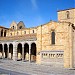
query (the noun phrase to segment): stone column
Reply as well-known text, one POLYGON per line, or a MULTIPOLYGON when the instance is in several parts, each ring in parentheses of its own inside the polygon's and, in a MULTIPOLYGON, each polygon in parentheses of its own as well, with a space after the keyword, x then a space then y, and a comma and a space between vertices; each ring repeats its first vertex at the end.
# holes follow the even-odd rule
POLYGON ((75 69, 75 32, 74 30, 73 37, 73 66, 75 69))
POLYGON ((24 60, 24 46, 22 44, 22 60, 24 60))
POLYGON ((13 60, 16 61, 17 59, 17 45, 15 43, 13 46, 13 60))
POLYGON ((9 58, 9 46, 8 44, 8 49, 7 53, 8 57, 6 58, 9 58))
POLYGON ((3 38, 4 36, 4 29, 3 31, 3 38))
POLYGON ((29 44, 29 63, 31 60, 31 44, 29 44))
POLYGON ((3 46, 2 49, 3 47, 2 54, 2 58, 4 58, 4 44, 1 46, 3 46))
POLYGON ((70 24, 69 33, 69 45, 70 49, 69 47, 70 53, 70 68, 73 68, 73 30, 71 25, 70 24))

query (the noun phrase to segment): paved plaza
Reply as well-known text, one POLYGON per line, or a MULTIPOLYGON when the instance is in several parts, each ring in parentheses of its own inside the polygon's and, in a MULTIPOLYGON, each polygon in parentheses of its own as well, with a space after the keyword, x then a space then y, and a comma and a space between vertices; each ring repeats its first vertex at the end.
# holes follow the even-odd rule
POLYGON ((33 62, 29 63, 30 62, 18 61, 8 60, 4 59, 0 59, 0 69, 0 75, 75 75, 75 69, 66 69, 59 66, 45 65, 39 65, 33 62), (2 74, 1 73, 3 73, 3 72, 7 74, 2 74))

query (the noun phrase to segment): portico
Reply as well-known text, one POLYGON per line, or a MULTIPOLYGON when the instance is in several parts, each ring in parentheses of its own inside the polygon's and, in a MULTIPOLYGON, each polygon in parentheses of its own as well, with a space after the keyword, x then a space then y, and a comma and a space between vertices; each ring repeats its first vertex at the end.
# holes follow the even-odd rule
POLYGON ((6 42, 4 42, 0 43, 0 58, 6 58, 10 59, 17 60, 30 61, 28 62, 32 61, 36 61, 36 40, 29 40, 31 41, 27 40, 29 41, 14 41, 10 42, 12 41, 6 42))

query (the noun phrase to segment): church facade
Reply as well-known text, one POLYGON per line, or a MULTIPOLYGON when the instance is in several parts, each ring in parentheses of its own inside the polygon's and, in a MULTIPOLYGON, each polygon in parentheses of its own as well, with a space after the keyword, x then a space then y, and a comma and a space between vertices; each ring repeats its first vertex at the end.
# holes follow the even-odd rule
POLYGON ((10 59, 17 61, 21 61, 20 60, 24 61, 31 62, 35 61, 37 64, 45 64, 59 66, 59 65, 64 67, 67 68, 71 68, 75 67, 75 8, 71 8, 71 9, 62 10, 58 11, 58 19, 57 23, 56 21, 51 21, 45 24, 35 27, 30 28, 26 28, 23 22, 21 20, 19 23, 13 22, 11 23, 10 28, 8 28, 0 26, 0 58, 5 59, 5 58, 10 59))

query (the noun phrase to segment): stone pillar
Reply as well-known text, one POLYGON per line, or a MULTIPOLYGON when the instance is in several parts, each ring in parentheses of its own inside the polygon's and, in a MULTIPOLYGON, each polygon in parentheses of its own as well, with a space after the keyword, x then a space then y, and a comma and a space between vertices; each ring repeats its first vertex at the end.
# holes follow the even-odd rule
POLYGON ((9 46, 8 44, 8 47, 7 56, 8 54, 7 58, 9 58, 9 46))
POLYGON ((70 51, 70 68, 73 68, 73 30, 71 25, 70 24, 69 35, 69 45, 70 49, 69 47, 70 51))
POLYGON ((15 44, 13 44, 13 60, 16 61, 17 59, 17 45, 15 44))
POLYGON ((31 44, 29 44, 29 63, 31 60, 31 44))
POLYGON ((2 58, 4 58, 4 44, 1 46, 3 46, 2 49, 3 47, 2 54, 2 58))
POLYGON ((73 66, 75 69, 75 32, 74 30, 73 37, 73 66))
POLYGON ((3 31, 3 38, 4 36, 4 29, 3 31))
POLYGON ((24 60, 24 46, 22 44, 22 60, 24 60))

